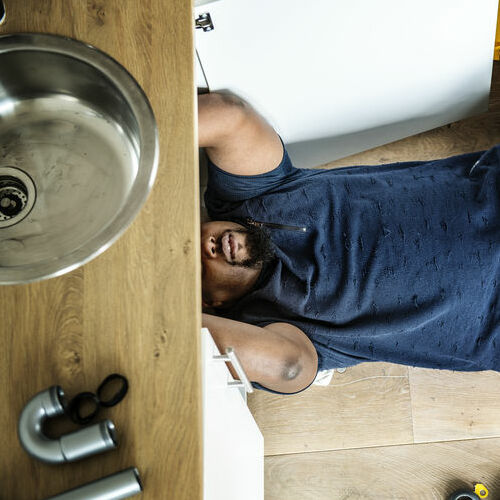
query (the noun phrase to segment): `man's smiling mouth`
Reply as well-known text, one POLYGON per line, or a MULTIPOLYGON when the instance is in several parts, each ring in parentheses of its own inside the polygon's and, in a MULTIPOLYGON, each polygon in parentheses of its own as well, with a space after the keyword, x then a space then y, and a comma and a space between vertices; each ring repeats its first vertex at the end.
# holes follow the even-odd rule
POLYGON ((227 261, 231 263, 235 263, 236 249, 236 243, 232 234, 233 233, 229 231, 224 233, 221 239, 221 249, 227 261))

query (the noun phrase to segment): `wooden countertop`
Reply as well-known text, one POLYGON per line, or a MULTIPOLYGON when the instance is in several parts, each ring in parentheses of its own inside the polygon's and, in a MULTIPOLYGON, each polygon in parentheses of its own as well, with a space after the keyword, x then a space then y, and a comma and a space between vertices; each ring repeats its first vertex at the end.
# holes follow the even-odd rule
POLYGON ((201 324, 198 170, 195 119, 192 6, 190 1, 160 0, 4 0, 7 14, 5 23, 0 28, 1 34, 27 31, 60 34, 81 40, 102 49, 123 64, 135 77, 149 96, 157 119, 160 136, 160 162, 156 183, 146 204, 127 232, 106 252, 81 268, 64 276, 28 285, 0 286, 0 498, 8 500, 42 499, 131 466, 138 466, 144 483, 143 499, 197 500, 202 498, 201 390, 199 333, 201 324), (30 458, 22 449, 17 438, 18 417, 26 402, 38 392, 58 383, 70 397, 83 390, 95 391, 101 380, 113 371, 126 375, 130 383, 129 393, 122 403, 100 414, 116 423, 119 449, 71 464, 47 465, 30 458))

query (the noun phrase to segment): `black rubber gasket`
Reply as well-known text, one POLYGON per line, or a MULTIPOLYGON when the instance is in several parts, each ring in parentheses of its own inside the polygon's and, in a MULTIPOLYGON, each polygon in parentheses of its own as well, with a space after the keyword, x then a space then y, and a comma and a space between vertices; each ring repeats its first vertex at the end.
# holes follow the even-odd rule
POLYGON ((128 380, 122 375, 115 373, 106 377, 100 385, 97 390, 97 397, 99 402, 101 406, 106 407, 110 407, 114 406, 123 400, 128 391, 128 380), (101 396, 102 393, 108 384, 116 380, 120 380, 122 384, 120 388, 111 398, 107 400, 103 400, 101 396))
POLYGON ((70 402, 66 411, 72 421, 78 424, 84 425, 88 423, 96 416, 98 412, 100 407, 100 403, 98 397, 94 393, 88 392, 83 392, 76 395, 70 402), (89 402, 94 405, 94 409, 89 413, 85 415, 82 415, 81 412, 84 404, 89 402))

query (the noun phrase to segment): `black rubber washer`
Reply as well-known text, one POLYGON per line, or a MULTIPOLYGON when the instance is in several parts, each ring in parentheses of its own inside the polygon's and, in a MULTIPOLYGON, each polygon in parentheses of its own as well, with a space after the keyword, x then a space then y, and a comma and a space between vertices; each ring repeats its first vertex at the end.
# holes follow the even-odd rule
POLYGON ((99 400, 97 396, 93 393, 89 392, 83 392, 78 394, 71 400, 69 404, 66 412, 69 416, 73 422, 84 425, 90 422, 97 414, 99 410, 100 406, 99 400), (81 415, 81 411, 84 404, 88 404, 88 402, 94 405, 93 411, 85 415, 81 415))
POLYGON ((97 397, 99 401, 101 406, 106 407, 110 407, 114 406, 123 400, 128 390, 128 380, 122 375, 116 373, 110 375, 106 377, 97 390, 97 397), (120 380, 122 384, 120 388, 111 398, 107 400, 103 400, 101 394, 108 384, 113 382, 116 380, 120 380))

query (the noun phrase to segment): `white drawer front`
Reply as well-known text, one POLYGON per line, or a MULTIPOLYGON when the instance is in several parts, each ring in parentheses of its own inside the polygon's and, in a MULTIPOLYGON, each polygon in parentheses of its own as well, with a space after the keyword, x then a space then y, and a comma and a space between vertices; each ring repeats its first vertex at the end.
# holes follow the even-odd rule
POLYGON ((214 361, 212 357, 220 354, 208 330, 202 329, 203 379, 203 424, 204 446, 204 500, 264 500, 264 446, 263 437, 252 416, 239 389, 226 385, 233 379, 225 364, 219 361, 214 361))

